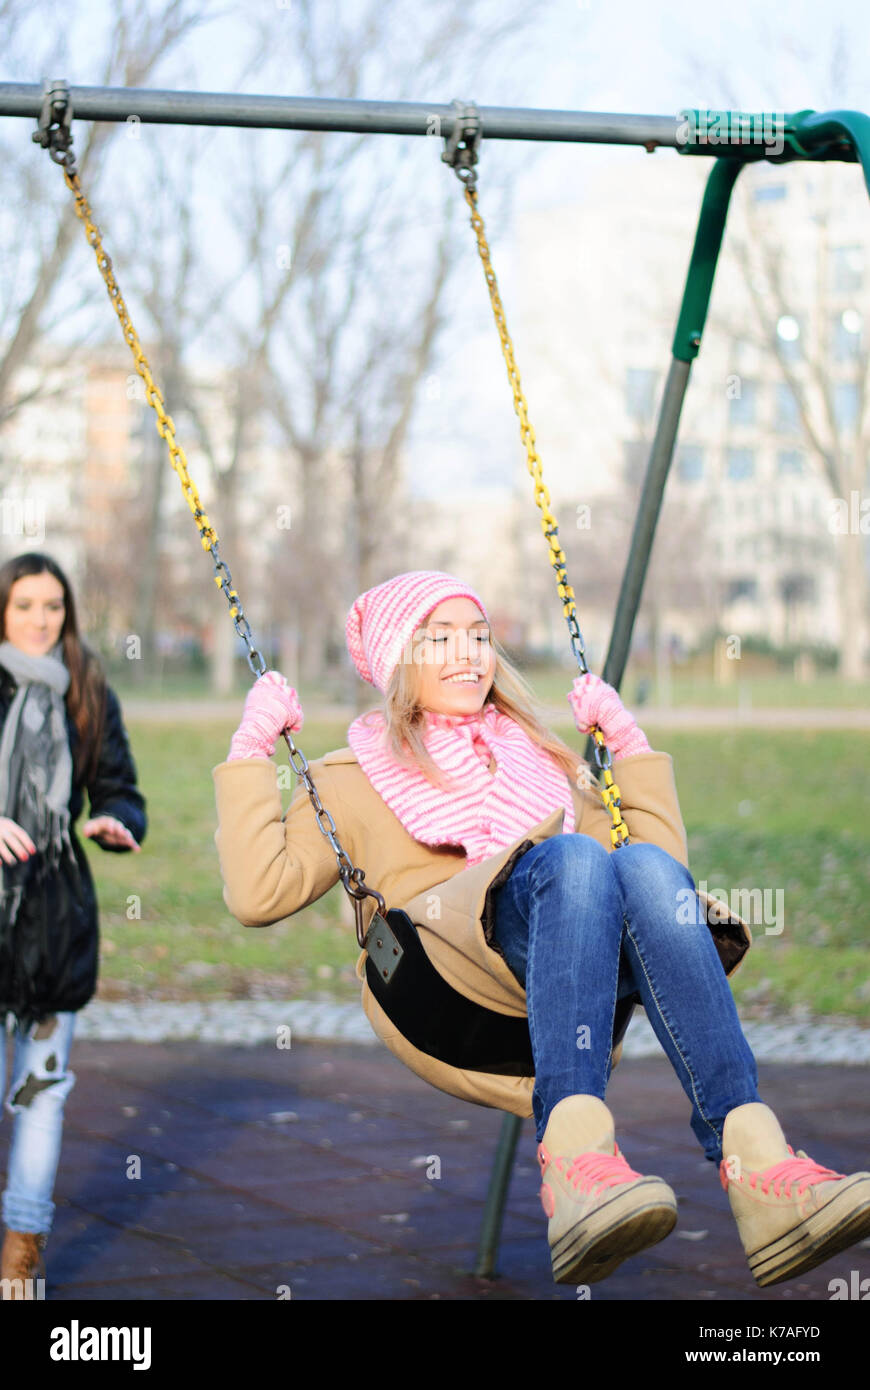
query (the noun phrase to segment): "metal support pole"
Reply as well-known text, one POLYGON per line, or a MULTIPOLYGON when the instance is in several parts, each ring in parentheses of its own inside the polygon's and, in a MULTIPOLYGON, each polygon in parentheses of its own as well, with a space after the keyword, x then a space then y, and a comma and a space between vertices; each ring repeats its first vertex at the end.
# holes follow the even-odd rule
MULTIPOLYGON (((602 678, 619 691, 627 662, 631 638, 643 589, 690 371, 690 365, 673 358, 670 366, 631 540, 602 678)), ((587 760, 594 759, 594 740, 589 738, 585 753, 587 760)))
POLYGON ((522 1124, 521 1118, 513 1114, 505 1113, 493 1164, 481 1228, 475 1273, 479 1278, 494 1278, 507 1194, 518 1140, 522 1124))

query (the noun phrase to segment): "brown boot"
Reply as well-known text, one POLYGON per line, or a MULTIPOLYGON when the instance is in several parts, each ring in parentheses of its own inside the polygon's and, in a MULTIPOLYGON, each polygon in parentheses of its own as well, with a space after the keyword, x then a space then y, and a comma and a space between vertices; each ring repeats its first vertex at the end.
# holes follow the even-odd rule
POLYGON ((46 1242, 46 1235, 42 1233, 22 1232, 7 1229, 0 1258, 0 1299, 13 1300, 28 1300, 37 1298, 36 1279, 45 1279, 45 1268, 42 1255, 46 1242))

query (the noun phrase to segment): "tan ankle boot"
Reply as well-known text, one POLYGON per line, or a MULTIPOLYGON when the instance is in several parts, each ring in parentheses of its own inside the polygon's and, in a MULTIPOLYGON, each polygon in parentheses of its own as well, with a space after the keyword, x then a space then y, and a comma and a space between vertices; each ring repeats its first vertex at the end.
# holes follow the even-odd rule
POLYGON ((593 1283, 607 1278, 624 1259, 666 1238, 677 1221, 677 1203, 673 1191, 658 1177, 644 1176, 631 1169, 615 1143, 613 1118, 602 1100, 594 1096, 578 1095, 561 1100, 553 1109, 537 1153, 542 1176, 541 1199, 545 1214, 549 1217, 548 1234, 555 1283, 593 1283))
POLYGON ((758 1286, 764 1287, 791 1279, 811 1269, 870 1234, 870 1171, 844 1175, 813 1162, 803 1149, 796 1152, 789 1146, 773 1111, 758 1101, 740 1106, 729 1112, 724 1123, 720 1180, 728 1195, 745 1253, 758 1286))
POLYGON ((42 1255, 46 1242, 46 1235, 41 1233, 21 1232, 7 1229, 0 1257, 0 1299, 13 1300, 28 1300, 36 1298, 36 1279, 45 1279, 45 1268, 42 1255))

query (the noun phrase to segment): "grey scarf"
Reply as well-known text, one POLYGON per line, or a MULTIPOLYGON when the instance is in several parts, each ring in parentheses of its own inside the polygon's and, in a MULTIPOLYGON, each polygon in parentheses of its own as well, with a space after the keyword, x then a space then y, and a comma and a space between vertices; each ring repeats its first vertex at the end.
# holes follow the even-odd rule
MULTIPOLYGON (((27 832, 38 849, 31 866, 39 878, 48 870, 56 870, 64 854, 76 868, 69 832, 69 803, 71 792, 72 764, 63 699, 71 679, 62 658, 62 645, 59 641, 48 655, 32 656, 7 641, 0 642, 0 663, 19 684, 0 736, 0 815, 11 818, 27 832)), ((34 876, 26 860, 13 866, 3 863, 3 887, 0 896, 0 930, 15 922, 26 885, 34 876)))

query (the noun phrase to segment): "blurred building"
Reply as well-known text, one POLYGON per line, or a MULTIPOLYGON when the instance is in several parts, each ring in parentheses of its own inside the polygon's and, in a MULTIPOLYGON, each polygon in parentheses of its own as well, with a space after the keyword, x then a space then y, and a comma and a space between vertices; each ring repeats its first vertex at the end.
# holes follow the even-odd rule
MULTIPOLYGON (((153 564, 154 580, 164 599, 157 620, 157 651, 174 652, 175 645, 208 647, 222 610, 212 603, 212 562, 203 552, 190 510, 156 427, 157 417, 145 399, 145 387, 124 344, 68 350, 43 339, 15 377, 13 399, 27 398, 0 428, 0 548, 4 560, 24 550, 45 550, 66 569, 82 604, 89 628, 115 643, 122 643, 136 614, 136 600, 153 564), (152 522, 157 528, 157 560, 154 566, 149 539, 152 522)), ((208 421, 211 449, 206 450, 187 407, 165 396, 192 478, 207 514, 214 499, 212 462, 225 468, 232 448, 231 373, 203 367, 194 379, 189 403, 208 421)), ((290 500, 281 458, 261 422, 255 422, 248 445, 259 464, 248 471, 235 508, 235 520, 245 536, 264 532, 264 507, 274 518, 276 500, 290 500)), ((266 582, 271 547, 251 548, 256 579, 266 582)), ((161 378, 153 345, 143 344, 158 383, 161 378)), ((210 515, 212 526, 221 534, 221 519, 210 515)))
MULTIPOLYGON (((758 165, 743 170, 735 190, 702 349, 692 371, 654 553, 662 621, 689 646, 714 624, 724 631, 769 638, 774 644, 836 644, 841 636, 837 539, 829 527, 831 490, 819 448, 859 449, 867 490, 867 440, 859 431, 870 319, 870 222, 860 165, 758 165), (806 391, 810 421, 804 421, 775 352, 772 334, 806 391), (778 308, 769 290, 770 274, 781 281, 782 302, 778 308), (826 391, 816 388, 811 363, 820 362, 826 391), (741 246, 750 257, 749 285, 740 265, 741 246), (702 605, 687 603, 701 586, 708 598, 702 605)), ((531 209, 519 215, 522 307, 514 339, 535 418, 539 449, 556 496, 590 504, 594 537, 596 508, 606 500, 623 515, 623 545, 611 558, 620 574, 654 429, 709 161, 660 151, 653 155, 622 152, 589 176, 573 205, 531 209)))

